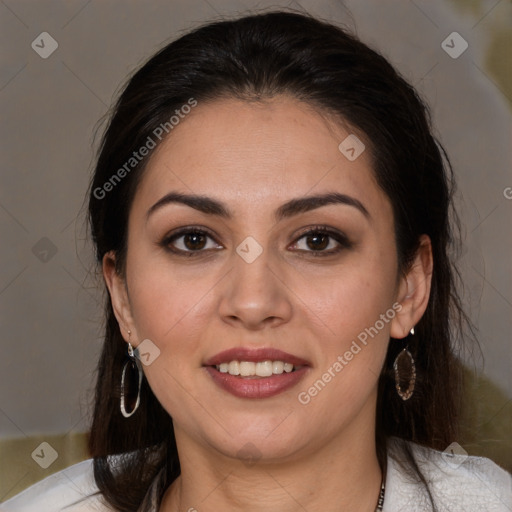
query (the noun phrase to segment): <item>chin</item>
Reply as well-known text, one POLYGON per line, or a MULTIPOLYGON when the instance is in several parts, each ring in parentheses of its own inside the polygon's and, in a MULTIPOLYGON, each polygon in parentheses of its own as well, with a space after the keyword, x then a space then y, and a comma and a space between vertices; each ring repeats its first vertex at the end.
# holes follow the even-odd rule
POLYGON ((203 432, 203 439, 206 439, 208 444, 227 457, 234 458, 251 463, 267 461, 270 463, 292 458, 302 449, 311 446, 314 436, 309 436, 304 428, 304 421, 298 421, 299 417, 293 418, 295 412, 269 416, 258 414, 230 417, 221 426, 217 424, 212 425, 211 420, 203 432))

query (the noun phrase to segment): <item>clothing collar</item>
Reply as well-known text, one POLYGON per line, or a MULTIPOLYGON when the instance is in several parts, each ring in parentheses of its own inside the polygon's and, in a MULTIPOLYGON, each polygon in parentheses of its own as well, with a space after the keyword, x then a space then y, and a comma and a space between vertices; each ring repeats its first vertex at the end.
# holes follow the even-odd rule
POLYGON ((154 478, 150 485, 140 506, 137 510, 137 512, 158 512, 158 491, 162 486, 166 471, 166 466, 164 465, 157 474, 154 478))

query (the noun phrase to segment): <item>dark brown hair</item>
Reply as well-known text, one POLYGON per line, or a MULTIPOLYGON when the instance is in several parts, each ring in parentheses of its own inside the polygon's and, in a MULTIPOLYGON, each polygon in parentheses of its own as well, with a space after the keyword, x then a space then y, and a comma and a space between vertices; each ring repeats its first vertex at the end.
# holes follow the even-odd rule
MULTIPOLYGON (((108 251, 114 251, 122 274, 127 247, 127 220, 132 201, 149 156, 143 159, 103 194, 104 186, 162 124, 168 122, 173 113, 193 97, 198 103, 228 97, 255 102, 286 93, 348 124, 364 136, 372 155, 376 180, 393 205, 396 240, 400 272, 405 272, 417 252, 419 236, 426 233, 432 240, 434 266, 431 293, 426 311, 408 342, 418 370, 414 396, 404 403, 396 394, 392 363, 403 344, 391 341, 378 386, 376 440, 379 462, 385 471, 388 438, 392 436, 442 450, 456 438, 459 398, 459 369, 450 327, 454 321, 458 331, 465 321, 455 286, 456 274, 449 253, 454 225, 450 217, 453 188, 452 170, 446 154, 432 133, 428 110, 413 88, 397 72, 386 59, 341 28, 308 16, 289 12, 272 12, 205 24, 164 47, 133 75, 119 97, 102 141, 90 190, 89 217, 98 264, 108 251)), ((95 479, 101 493, 116 510, 131 512, 139 507, 152 479, 160 469, 166 474, 158 494, 161 500, 166 487, 181 473, 171 419, 143 379, 141 405, 132 418, 124 419, 119 410, 121 370, 126 358, 126 347, 107 297, 105 339, 98 370, 94 411, 89 448, 94 460, 95 479), (109 455, 125 454, 114 468, 109 455)), ((400 448, 407 456, 409 467, 425 484, 407 442, 400 448)))

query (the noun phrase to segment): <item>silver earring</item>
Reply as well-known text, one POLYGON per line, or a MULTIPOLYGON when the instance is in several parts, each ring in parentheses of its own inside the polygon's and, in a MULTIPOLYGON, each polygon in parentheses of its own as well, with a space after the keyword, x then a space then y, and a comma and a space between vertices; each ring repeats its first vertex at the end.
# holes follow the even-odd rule
POLYGON ((139 406, 140 402, 140 396, 143 373, 139 360, 135 357, 132 345, 128 342, 128 352, 129 358, 123 366, 121 377, 121 386, 120 409, 122 414, 125 418, 129 418, 135 413, 139 406), (126 411, 126 403, 129 393, 125 391, 125 377, 127 368, 130 368, 131 377, 128 382, 133 382, 133 377, 136 373, 137 385, 136 397, 134 401, 132 396, 130 400, 132 407, 130 411, 126 411))
MULTIPOLYGON (((416 379, 416 369, 414 360, 411 354, 407 348, 404 348, 396 357, 393 365, 395 377, 395 385, 397 392, 401 399, 405 401, 411 398, 414 391, 416 379), (407 389, 402 389, 402 383, 407 380, 408 382, 407 389)), ((409 333, 414 336, 414 326, 409 333)))

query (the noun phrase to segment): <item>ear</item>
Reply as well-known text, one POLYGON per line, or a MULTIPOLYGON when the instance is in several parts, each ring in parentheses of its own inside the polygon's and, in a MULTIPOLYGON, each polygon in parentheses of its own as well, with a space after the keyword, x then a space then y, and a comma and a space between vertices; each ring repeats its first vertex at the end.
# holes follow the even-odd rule
POLYGON ((406 275, 401 278, 398 289, 397 301, 402 307, 396 314, 391 323, 390 335, 394 338, 399 339, 406 337, 410 331, 419 321, 427 308, 430 294, 433 265, 432 247, 430 238, 426 234, 420 236, 420 243, 415 258, 410 267, 406 275))
POLYGON ((130 337, 129 330, 133 336, 131 340, 138 339, 133 318, 127 289, 125 280, 118 272, 116 266, 116 257, 114 251, 110 251, 103 256, 102 267, 103 274, 111 299, 112 307, 120 328, 121 333, 126 342, 130 341, 130 337))

